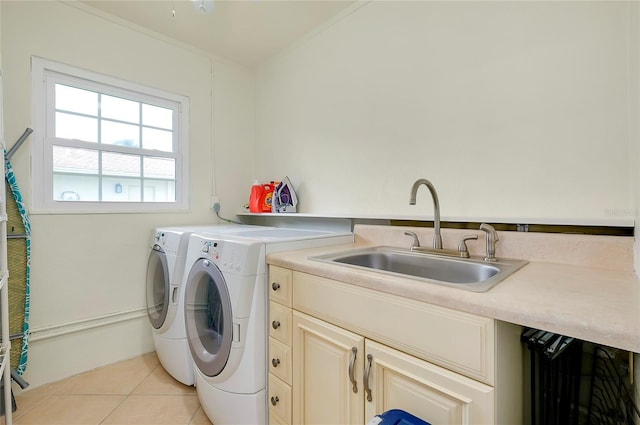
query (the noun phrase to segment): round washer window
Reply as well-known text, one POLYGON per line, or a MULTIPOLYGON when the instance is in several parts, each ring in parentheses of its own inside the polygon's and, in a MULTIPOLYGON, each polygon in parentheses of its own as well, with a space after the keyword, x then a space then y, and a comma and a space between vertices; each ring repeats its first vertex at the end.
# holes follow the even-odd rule
POLYGON ((146 283, 146 294, 147 314, 152 325, 155 329, 159 329, 165 322, 169 305, 170 280, 165 252, 157 245, 155 245, 149 256, 147 268, 146 283))
POLYGON ((208 376, 216 376, 223 370, 229 357, 232 341, 232 315, 230 298, 226 283, 222 274, 216 265, 207 259, 199 259, 191 269, 186 282, 185 315, 186 328, 189 345, 194 361, 201 372, 208 376))

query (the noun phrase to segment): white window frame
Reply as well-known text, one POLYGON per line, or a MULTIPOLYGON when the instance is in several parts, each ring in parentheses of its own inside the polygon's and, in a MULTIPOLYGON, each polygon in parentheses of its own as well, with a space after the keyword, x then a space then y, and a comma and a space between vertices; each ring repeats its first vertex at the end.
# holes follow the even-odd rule
MULTIPOLYGON (((127 213, 188 211, 189 205, 188 141, 189 101, 187 97, 175 94, 49 60, 33 56, 31 60, 33 117, 34 127, 32 148, 33 162, 32 167, 33 187, 32 213, 127 213), (52 118, 55 113, 55 107, 53 103, 53 85, 64 82, 82 82, 83 87, 102 93, 131 98, 134 94, 134 100, 175 109, 173 128, 174 150, 170 157, 175 158, 175 180, 176 201, 170 202, 55 201, 53 194, 53 146, 57 140, 53 132, 54 126, 52 118)), ((137 154, 158 156, 158 152, 153 150, 137 149, 137 154)), ((105 152, 118 152, 120 148, 109 145, 105 152)), ((91 143, 89 148, 100 150, 100 144, 91 143)), ((121 153, 132 153, 124 148, 121 153)))

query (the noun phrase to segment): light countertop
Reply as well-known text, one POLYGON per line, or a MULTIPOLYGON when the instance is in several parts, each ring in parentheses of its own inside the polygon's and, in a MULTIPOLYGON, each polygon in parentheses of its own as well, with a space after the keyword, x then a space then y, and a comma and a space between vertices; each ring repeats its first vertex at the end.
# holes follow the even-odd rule
MULTIPOLYGON (((522 255, 510 257, 498 250, 498 256, 529 259, 529 264, 488 291, 481 294, 464 290, 342 265, 335 265, 309 259, 314 256, 372 245, 389 245, 388 229, 370 229, 360 232, 356 228, 356 243, 350 244, 270 254, 266 260, 269 264, 283 267, 425 302, 524 326, 545 330, 609 346, 640 353, 640 282, 627 258, 618 262, 605 258, 601 264, 592 259, 602 249, 617 258, 628 257, 632 247, 628 238, 573 235, 568 236, 510 235, 500 232, 504 245, 521 254, 515 247, 520 244, 519 238, 525 238, 522 247, 540 246, 542 238, 561 251, 567 251, 564 245, 570 244, 573 248, 567 257, 556 256, 555 259, 564 263, 539 260, 546 256, 529 252, 526 257, 522 255), (595 245, 592 238, 601 238, 595 245)), ((460 232, 455 231, 445 237, 445 247, 448 240, 454 240, 460 232)), ((471 255, 485 245, 480 243, 471 249, 471 255)), ((418 229, 422 236, 428 237, 430 230, 418 229)), ((397 234, 406 228, 394 229, 394 238, 398 238, 397 234)), ((543 252, 548 255, 550 245, 545 243, 543 252)))

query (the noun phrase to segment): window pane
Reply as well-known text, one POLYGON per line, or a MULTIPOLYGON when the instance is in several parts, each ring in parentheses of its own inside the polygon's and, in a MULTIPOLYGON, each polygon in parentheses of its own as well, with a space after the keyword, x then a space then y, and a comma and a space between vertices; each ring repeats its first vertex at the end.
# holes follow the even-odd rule
POLYGON ((88 91, 59 84, 55 84, 55 105, 56 109, 96 116, 98 111, 98 94, 94 92, 88 91))
POLYGON ((140 147, 139 136, 139 126, 135 125, 126 124, 103 120, 102 122, 101 135, 101 143, 115 145, 131 147, 140 147))
POLYGON ((175 186, 176 164, 174 159, 147 157, 144 157, 144 165, 143 169, 144 177, 144 202, 176 202, 175 186))
POLYGON ((87 202, 94 201, 99 201, 98 184, 99 180, 97 176, 65 174, 60 174, 54 173, 53 178, 53 197, 55 201, 80 201, 87 202))
POLYGON ((148 128, 143 128, 143 141, 142 146, 144 149, 157 150, 167 152, 173 152, 173 134, 171 131, 159 130, 148 128))
POLYGON ((155 178, 175 180, 175 159, 160 158, 144 157, 144 178, 155 178))
POLYGON ((97 119, 70 114, 58 112, 56 113, 55 132, 55 137, 59 138, 80 140, 88 142, 97 142, 98 128, 98 123, 97 119))
POLYGON ((142 105, 143 120, 142 125, 148 126, 157 127, 170 130, 173 129, 173 110, 145 104, 142 105))
POLYGON ((144 180, 144 202, 175 202, 175 181, 163 180, 144 180))
POLYGON ((53 169, 54 173, 85 174, 98 174, 98 151, 94 150, 73 148, 60 146, 53 146, 53 169))
POLYGON ((104 152, 102 155, 102 172, 106 175, 119 176, 140 177, 140 157, 136 155, 130 155, 115 153, 104 152))
POLYGON ((141 179, 135 178, 109 177, 105 176, 102 180, 102 191, 103 201, 110 202, 141 202, 140 189, 141 179))
POLYGON ((139 124, 140 120, 140 103, 116 97, 106 95, 102 95, 101 100, 101 115, 102 117, 139 124))

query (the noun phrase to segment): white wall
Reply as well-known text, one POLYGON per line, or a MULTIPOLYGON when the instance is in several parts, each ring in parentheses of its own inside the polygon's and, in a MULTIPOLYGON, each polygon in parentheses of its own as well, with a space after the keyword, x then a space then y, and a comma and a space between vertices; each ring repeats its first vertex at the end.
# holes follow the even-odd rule
POLYGON ((243 205, 248 203, 249 195, 255 168, 255 77, 253 71, 241 70, 236 66, 218 61, 214 66, 214 125, 213 132, 215 141, 214 166, 216 184, 221 204, 221 210, 220 215, 225 218, 236 219, 235 214, 242 209, 243 205))
MULTIPOLYGON (((2 64, 5 74, 4 108, 7 146, 11 146, 26 127, 32 127, 30 56, 35 55, 187 96, 190 100, 190 211, 186 213, 55 215, 32 215, 32 278, 31 325, 33 332, 26 377, 34 386, 154 349, 144 307, 146 262, 153 228, 162 225, 216 222, 210 207, 211 196, 218 195, 224 207, 226 201, 237 203, 230 209, 235 211, 240 203, 236 195, 249 185, 241 185, 238 176, 228 179, 225 174, 214 173, 214 164, 242 164, 245 159, 235 157, 253 143, 253 74, 246 69, 174 43, 114 20, 110 21, 85 9, 58 2, 22 2, 2 1, 0 5, 2 9, 2 64), (213 104, 235 106, 214 115, 213 104), (214 147, 220 139, 221 149, 214 147)), ((26 200, 31 200, 30 139, 14 156, 12 163, 26 200)))
POLYGON ((429 178, 439 190, 443 219, 586 224, 633 223, 634 213, 629 132, 629 4, 622 2, 369 2, 259 68, 257 84, 258 177, 264 180, 289 175, 298 190, 301 212, 372 215, 431 216, 431 202, 424 188, 419 194, 417 207, 408 206, 410 185, 420 177, 429 178))

